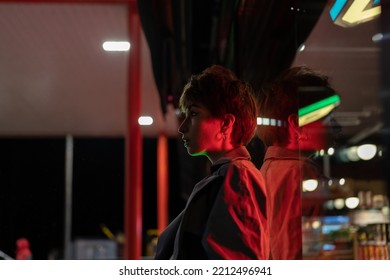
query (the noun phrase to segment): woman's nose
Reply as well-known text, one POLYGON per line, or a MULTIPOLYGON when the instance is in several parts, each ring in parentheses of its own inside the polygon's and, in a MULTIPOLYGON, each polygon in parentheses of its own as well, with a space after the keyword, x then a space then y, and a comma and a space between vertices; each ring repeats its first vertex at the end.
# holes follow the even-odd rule
POLYGON ((182 134, 184 134, 186 131, 187 130, 186 126, 187 118, 185 118, 181 123, 178 129, 178 132, 182 134))

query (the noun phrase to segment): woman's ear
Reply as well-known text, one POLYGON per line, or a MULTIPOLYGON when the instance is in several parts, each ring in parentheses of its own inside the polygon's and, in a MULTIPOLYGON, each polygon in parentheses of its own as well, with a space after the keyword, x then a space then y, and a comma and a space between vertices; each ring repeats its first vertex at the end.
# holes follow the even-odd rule
POLYGON ((225 114, 225 116, 223 118, 223 124, 222 122, 221 132, 226 132, 232 129, 235 121, 235 116, 231 114, 225 114))
POLYGON ((299 133, 299 119, 298 115, 294 113, 295 114, 290 114, 288 117, 288 126, 293 129, 294 132, 299 133))
POLYGON ((304 128, 299 126, 299 118, 297 114, 292 114, 288 116, 288 121, 289 129, 291 136, 295 135, 295 139, 299 141, 306 141, 308 138, 308 136, 305 129, 304 128))

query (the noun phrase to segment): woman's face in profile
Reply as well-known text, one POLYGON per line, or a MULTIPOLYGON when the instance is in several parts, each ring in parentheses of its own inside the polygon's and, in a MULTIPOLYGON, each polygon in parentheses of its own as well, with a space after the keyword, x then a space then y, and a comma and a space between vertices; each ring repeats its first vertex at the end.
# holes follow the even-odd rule
POLYGON ((179 133, 182 134, 182 139, 186 148, 188 153, 193 156, 203 155, 220 150, 219 145, 218 136, 220 133, 221 128, 222 120, 219 119, 212 116, 208 109, 200 104, 194 104, 185 111, 185 115, 184 119, 178 129, 179 133))

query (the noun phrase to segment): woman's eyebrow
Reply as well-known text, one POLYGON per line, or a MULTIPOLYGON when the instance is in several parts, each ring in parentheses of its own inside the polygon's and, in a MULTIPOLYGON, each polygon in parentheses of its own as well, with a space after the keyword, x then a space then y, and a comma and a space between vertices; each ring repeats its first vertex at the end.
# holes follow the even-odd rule
POLYGON ((197 109, 202 109, 203 107, 204 106, 195 103, 195 104, 190 105, 188 108, 188 110, 190 110, 194 108, 197 109))

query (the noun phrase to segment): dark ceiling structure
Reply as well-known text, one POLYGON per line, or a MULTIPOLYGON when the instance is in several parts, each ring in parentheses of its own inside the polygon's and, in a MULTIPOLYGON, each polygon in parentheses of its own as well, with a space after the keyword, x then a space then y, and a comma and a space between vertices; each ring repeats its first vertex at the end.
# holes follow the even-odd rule
POLYGON ((268 1, 262 0, 200 0, 194 1, 138 0, 139 11, 144 32, 150 48, 154 76, 161 99, 162 110, 165 114, 167 104, 172 102, 176 108, 182 88, 192 73, 198 73, 212 64, 220 64, 232 69, 238 77, 249 83, 257 90, 274 78, 282 71, 290 66, 300 45, 306 40, 321 14, 327 1, 323 0, 268 1))

